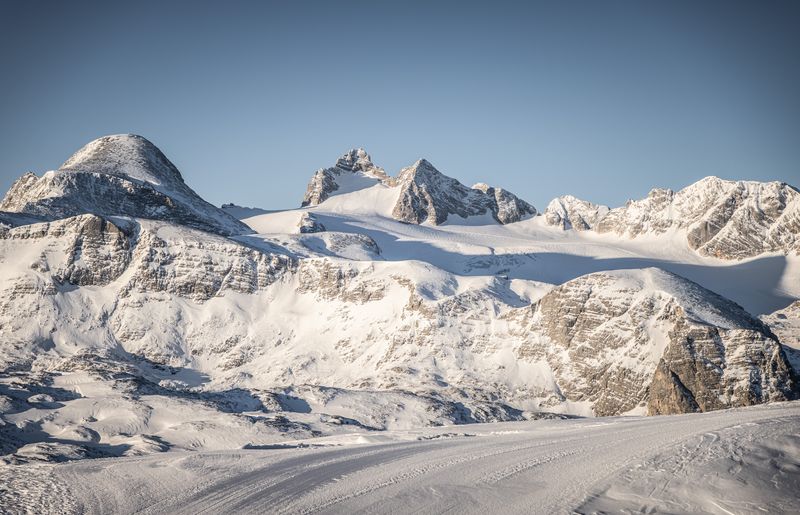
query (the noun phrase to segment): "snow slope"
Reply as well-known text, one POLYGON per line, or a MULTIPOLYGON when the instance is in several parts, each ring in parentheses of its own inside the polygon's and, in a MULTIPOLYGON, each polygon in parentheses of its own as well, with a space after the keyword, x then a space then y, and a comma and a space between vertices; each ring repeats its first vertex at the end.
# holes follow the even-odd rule
POLYGON ((203 513, 209 512, 336 513, 484 513, 488 510, 505 513, 617 512, 722 513, 792 513, 800 502, 800 404, 794 402, 700 414, 650 418, 640 417, 537 421, 357 434, 315 439, 304 446, 270 449, 249 449, 223 452, 177 453, 53 465, 32 465, 0 468, 0 508, 12 513, 27 510, 43 513, 203 513))
POLYGON ((293 232, 303 212, 309 212, 330 231, 366 235, 373 239, 381 250, 381 258, 390 261, 421 261, 458 276, 503 276, 513 280, 559 284, 584 274, 606 270, 657 267, 685 277, 740 304, 749 312, 758 315, 781 309, 800 297, 800 258, 796 252, 763 253, 755 257, 735 261, 699 255, 687 243, 685 229, 676 228, 664 233, 629 238, 607 233, 601 234, 591 231, 565 231, 549 225, 544 217, 536 217, 504 226, 487 220, 482 224, 448 224, 437 226, 406 224, 392 219, 390 210, 397 192, 383 185, 375 185, 368 189, 335 196, 315 207, 259 215, 243 219, 265 241, 283 241, 279 235, 293 232))

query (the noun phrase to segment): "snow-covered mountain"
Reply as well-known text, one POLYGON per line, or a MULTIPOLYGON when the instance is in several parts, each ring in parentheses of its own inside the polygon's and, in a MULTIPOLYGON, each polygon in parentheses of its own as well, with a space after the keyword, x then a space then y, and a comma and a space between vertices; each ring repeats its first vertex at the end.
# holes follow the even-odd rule
MULTIPOLYGON (((351 150, 342 156, 334 167, 318 170, 309 183, 302 206, 317 206, 333 195, 339 195, 370 188, 389 189, 387 196, 392 199, 390 214, 395 220, 416 224, 427 223, 440 226, 455 214, 463 220, 472 217, 486 217, 502 224, 512 223, 536 214, 535 208, 502 188, 494 188, 482 183, 470 188, 443 174, 425 159, 419 160, 412 165, 401 170, 396 177, 389 177, 382 168, 376 167, 364 149, 351 150)), ((368 203, 374 200, 368 195, 364 195, 364 202, 368 203)))
POLYGON ((143 137, 129 134, 102 137, 89 143, 74 154, 57 171, 50 171, 39 177, 32 173, 27 173, 15 182, 0 204, 0 211, 37 216, 48 221, 88 213, 104 216, 129 216, 172 221, 184 225, 224 235, 245 234, 250 230, 231 216, 201 199, 184 181, 179 171, 156 146, 143 137))
POLYGON ((554 200, 544 213, 548 223, 567 229, 592 230, 602 233, 609 232, 628 237, 665 234, 670 231, 684 230, 689 246, 703 255, 727 259, 739 259, 751 257, 767 252, 787 252, 800 250, 800 192, 792 186, 779 182, 728 181, 713 177, 707 177, 677 192, 666 189, 653 189, 644 200, 630 201, 623 207, 610 209, 568 196, 554 200))
MULTIPOLYGON (((439 172, 424 160, 390 178, 362 150, 350 151, 331 168, 316 173, 303 208, 281 212, 225 207, 245 218, 243 223, 196 197, 162 153, 143 138, 117 135, 90 144, 54 173, 20 179, 6 196, 0 220, 0 435, 9 460, 53 459, 265 444, 329 433, 569 415, 661 414, 711 410, 796 398, 799 384, 783 346, 796 335, 790 304, 800 298, 800 256, 789 250, 734 263, 697 254, 680 228, 636 235, 562 228, 595 228, 613 214, 566 196, 552 203, 543 217, 508 192, 480 185, 470 189, 439 172)), ((795 201, 788 198, 779 220, 788 221, 795 201)))

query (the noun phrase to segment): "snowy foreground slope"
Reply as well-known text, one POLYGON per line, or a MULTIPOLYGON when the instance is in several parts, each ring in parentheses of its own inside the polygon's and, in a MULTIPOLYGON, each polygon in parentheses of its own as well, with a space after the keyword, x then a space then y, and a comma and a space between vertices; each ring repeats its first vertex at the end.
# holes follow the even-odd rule
POLYGON ((281 448, 167 454, 22 467, 0 467, 0 510, 45 513, 391 513, 570 513, 795 513, 800 499, 800 404, 792 402, 690 415, 530 421, 357 434, 316 439, 281 448))
POLYGON ((693 414, 796 399, 800 393, 797 371, 800 342, 800 259, 798 255, 800 195, 783 183, 748 183, 707 179, 676 193, 660 190, 643 200, 610 210, 569 197, 555 200, 543 213, 499 186, 464 186, 423 159, 390 177, 362 149, 348 152, 333 166, 314 173, 300 208, 278 212, 228 205, 219 209, 200 199, 166 157, 141 136, 117 135, 90 142, 58 170, 19 178, 0 204, 0 456, 22 473, 40 463, 116 457, 132 458, 171 451, 222 452, 368 434, 370 440, 394 431, 485 422, 520 421, 522 430, 549 417, 693 414))

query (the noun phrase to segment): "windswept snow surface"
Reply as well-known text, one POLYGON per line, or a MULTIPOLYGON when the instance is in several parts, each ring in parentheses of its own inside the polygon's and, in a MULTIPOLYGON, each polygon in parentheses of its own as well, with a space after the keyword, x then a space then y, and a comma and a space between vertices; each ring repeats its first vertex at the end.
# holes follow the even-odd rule
POLYGON ((134 457, 0 468, 0 512, 69 513, 463 513, 597 513, 610 512, 633 513, 795 513, 800 501, 800 401, 697 414, 656 417, 619 417, 498 423, 331 436, 288 447, 256 448, 219 452, 180 452, 134 457))

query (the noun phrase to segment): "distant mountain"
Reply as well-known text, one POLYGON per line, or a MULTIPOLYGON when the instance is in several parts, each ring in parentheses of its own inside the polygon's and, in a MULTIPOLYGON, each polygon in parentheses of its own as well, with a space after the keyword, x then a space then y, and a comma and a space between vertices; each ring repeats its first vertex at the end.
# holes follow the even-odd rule
POLYGON ((787 252, 800 249, 800 191, 785 183, 777 182, 728 181, 713 177, 708 177, 677 192, 666 189, 654 189, 642 200, 630 201, 623 207, 609 209, 567 196, 553 201, 544 213, 548 223, 567 229, 592 230, 601 233, 612 233, 629 237, 664 234, 672 230, 685 230, 688 245, 703 255, 727 259, 743 259, 767 252, 787 252))
POLYGON ((402 169, 396 177, 390 177, 380 168, 373 164, 369 155, 362 148, 345 153, 333 167, 316 171, 309 184, 301 206, 317 206, 332 196, 370 188, 379 184, 397 191, 390 215, 397 220, 415 224, 428 223, 432 225, 439 225, 452 220, 451 216, 455 215, 463 219, 474 217, 487 216, 501 224, 512 223, 536 214, 535 208, 506 190, 482 184, 469 188, 458 181, 441 173, 425 159, 419 160, 411 166, 402 169))
POLYGON ((141 136, 133 135, 114 135, 100 138, 87 144, 66 161, 58 170, 47 172, 41 178, 30 172, 16 181, 0 204, 0 211, 18 213, 51 220, 88 213, 104 216, 128 216, 170 221, 223 235, 232 235, 250 232, 249 228, 231 216, 200 198, 194 191, 185 184, 179 171, 156 146, 141 136))

